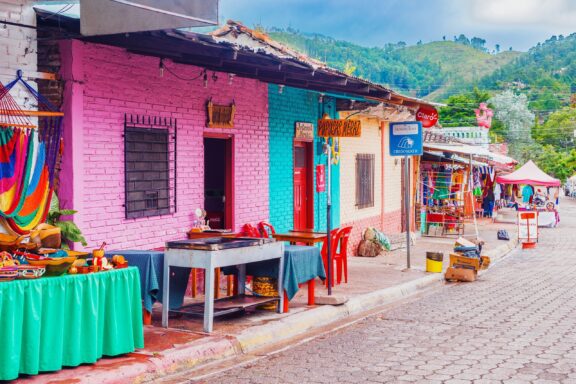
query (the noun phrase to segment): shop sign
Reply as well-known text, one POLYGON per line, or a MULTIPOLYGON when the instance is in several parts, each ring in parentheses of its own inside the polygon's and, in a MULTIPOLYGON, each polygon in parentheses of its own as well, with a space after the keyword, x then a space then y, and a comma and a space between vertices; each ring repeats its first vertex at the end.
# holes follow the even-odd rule
POLYGON ((429 106, 421 106, 416 113, 416 120, 422 123, 423 128, 429 128, 435 126, 438 120, 438 114, 437 110, 433 107, 429 106))
POLYGON ((393 156, 419 156, 423 154, 422 124, 419 122, 399 122, 397 123, 390 123, 389 131, 390 155, 393 156))
POLYGON ((361 137, 361 123, 359 120, 329 119, 324 118, 319 120, 318 121, 318 136, 323 137, 361 137))
POLYGON ((326 183, 325 170, 325 166, 322 164, 318 164, 320 165, 316 165, 316 192, 325 192, 326 188, 325 183, 326 183))
POLYGON ((295 139, 303 141, 313 141, 314 135, 314 128, 312 123, 306 122, 296 122, 295 125, 295 139))

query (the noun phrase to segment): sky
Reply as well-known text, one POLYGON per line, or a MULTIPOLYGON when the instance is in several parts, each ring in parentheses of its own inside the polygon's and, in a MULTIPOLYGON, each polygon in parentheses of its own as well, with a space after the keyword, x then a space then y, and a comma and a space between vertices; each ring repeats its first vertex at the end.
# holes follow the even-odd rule
POLYGON ((469 38, 476 36, 487 40, 486 47, 491 51, 498 43, 503 51, 511 47, 515 50, 524 51, 554 35, 568 35, 576 31, 576 0, 571 0, 220 0, 220 23, 230 19, 242 22, 250 27, 257 25, 268 27, 292 28, 305 32, 314 32, 366 46, 381 46, 390 42, 404 41, 410 45, 415 44, 420 40, 424 42, 442 40, 443 36, 450 40, 463 33, 469 38))

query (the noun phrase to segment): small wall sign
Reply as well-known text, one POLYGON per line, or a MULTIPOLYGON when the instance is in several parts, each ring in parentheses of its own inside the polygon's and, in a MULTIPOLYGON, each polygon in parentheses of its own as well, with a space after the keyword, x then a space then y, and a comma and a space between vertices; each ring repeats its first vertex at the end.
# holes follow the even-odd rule
POLYGON ((212 128, 234 128, 235 103, 233 102, 230 106, 222 105, 218 105, 213 103, 211 99, 207 103, 207 127, 212 128))
POLYGON ((323 164, 318 164, 320 165, 316 165, 316 192, 325 192, 326 188, 326 184, 325 167, 323 164))
POLYGON ((295 125, 295 139, 303 141, 313 141, 314 135, 314 128, 312 123, 306 122, 296 122, 295 125))

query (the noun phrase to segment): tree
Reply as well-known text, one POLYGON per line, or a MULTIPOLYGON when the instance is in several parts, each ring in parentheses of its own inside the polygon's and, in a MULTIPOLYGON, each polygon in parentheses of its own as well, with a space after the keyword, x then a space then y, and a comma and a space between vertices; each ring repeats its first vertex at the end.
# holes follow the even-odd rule
POLYGON ((522 94, 517 95, 509 89, 487 100, 494 107, 495 117, 504 124, 503 134, 510 146, 510 152, 518 161, 523 162, 531 158, 531 153, 522 153, 522 148, 530 145, 534 143, 532 139, 531 130, 535 120, 535 116, 528 108, 528 101, 526 95, 522 94))
POLYGON ((534 136, 537 141, 544 145, 552 145, 557 149, 566 151, 573 146, 574 131, 576 130, 576 109, 567 107, 551 114, 543 125, 536 126, 534 130, 534 136))
POLYGON ((470 41, 464 34, 460 34, 457 38, 455 36, 454 41, 457 43, 465 45, 470 45, 470 41))
POLYGON ((486 50, 485 46, 486 40, 478 37, 473 37, 470 41, 471 46, 476 49, 484 52, 486 50))
POLYGON ((500 44, 495 44, 495 48, 497 54, 498 53, 500 52, 500 44))
POLYGON ((490 98, 490 93, 486 91, 483 91, 475 87, 471 92, 453 95, 444 101, 446 107, 440 108, 440 123, 446 127, 471 126, 476 126, 476 119, 474 109, 478 107, 480 103, 485 102, 490 98))
POLYGON ((351 75, 356 71, 357 67, 349 60, 345 63, 343 72, 348 75, 351 75))

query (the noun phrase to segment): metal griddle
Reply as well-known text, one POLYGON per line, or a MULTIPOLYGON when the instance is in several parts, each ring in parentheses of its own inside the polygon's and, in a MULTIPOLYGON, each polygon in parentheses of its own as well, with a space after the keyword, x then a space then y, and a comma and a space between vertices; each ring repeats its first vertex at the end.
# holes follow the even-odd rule
POLYGON ((210 237, 212 238, 195 239, 172 241, 166 243, 167 248, 172 249, 204 250, 205 251, 215 251, 235 248, 257 246, 274 241, 274 239, 258 238, 236 238, 210 237))

